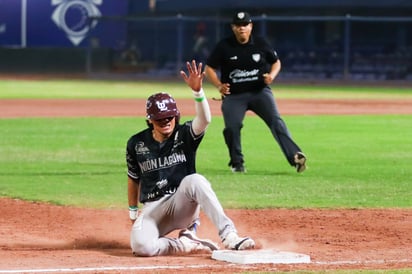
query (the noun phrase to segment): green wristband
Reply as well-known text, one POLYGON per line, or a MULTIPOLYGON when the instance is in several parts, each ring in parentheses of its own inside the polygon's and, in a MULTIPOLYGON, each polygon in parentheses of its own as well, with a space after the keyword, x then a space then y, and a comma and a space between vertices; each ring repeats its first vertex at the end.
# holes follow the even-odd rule
POLYGON ((129 210, 136 211, 134 210, 138 210, 138 207, 136 206, 129 206, 129 210))
POLYGON ((202 97, 194 98, 196 102, 202 102, 205 98, 203 95, 202 97))

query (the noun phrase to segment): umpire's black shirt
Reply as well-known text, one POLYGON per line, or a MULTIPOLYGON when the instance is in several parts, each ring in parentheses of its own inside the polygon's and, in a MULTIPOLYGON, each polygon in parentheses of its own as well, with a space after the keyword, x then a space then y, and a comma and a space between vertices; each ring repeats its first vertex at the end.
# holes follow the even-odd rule
POLYGON ((264 83, 263 74, 268 73, 272 64, 278 60, 277 54, 266 40, 262 37, 255 37, 251 36, 247 44, 239 44, 234 35, 220 41, 213 50, 206 63, 210 67, 214 69, 219 69, 221 74, 220 79, 222 83, 230 83, 230 92, 233 94, 245 92, 255 92, 259 91, 267 85, 264 83))

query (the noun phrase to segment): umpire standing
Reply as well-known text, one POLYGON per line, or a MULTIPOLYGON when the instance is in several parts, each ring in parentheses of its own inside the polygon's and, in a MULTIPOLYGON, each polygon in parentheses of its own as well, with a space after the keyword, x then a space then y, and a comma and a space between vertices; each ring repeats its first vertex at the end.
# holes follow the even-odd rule
POLYGON ((234 15, 231 25, 233 35, 222 40, 216 45, 206 63, 205 73, 208 79, 219 91, 222 97, 221 110, 223 114, 225 127, 223 133, 230 157, 229 165, 233 172, 245 172, 244 159, 241 146, 241 131, 246 111, 250 110, 257 114, 266 124, 270 129, 273 136, 279 145, 290 165, 296 168, 297 172, 303 172, 306 168, 306 157, 297 144, 293 141, 285 123, 280 116, 270 85, 278 74, 281 68, 281 63, 276 52, 264 38, 252 36, 253 24, 250 15, 246 12, 239 12, 234 15), (217 74, 220 70, 220 78, 217 74))

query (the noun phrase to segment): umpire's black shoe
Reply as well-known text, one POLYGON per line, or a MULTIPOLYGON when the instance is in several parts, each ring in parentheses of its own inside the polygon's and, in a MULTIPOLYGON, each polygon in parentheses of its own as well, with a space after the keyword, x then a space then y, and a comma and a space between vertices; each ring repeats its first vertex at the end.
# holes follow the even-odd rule
POLYGON ((232 172, 237 173, 245 173, 246 171, 246 170, 243 164, 241 163, 235 163, 237 164, 232 164, 231 167, 232 172))
POLYGON ((296 169, 298 173, 305 171, 306 167, 306 156, 301 152, 297 152, 294 156, 294 160, 296 169))

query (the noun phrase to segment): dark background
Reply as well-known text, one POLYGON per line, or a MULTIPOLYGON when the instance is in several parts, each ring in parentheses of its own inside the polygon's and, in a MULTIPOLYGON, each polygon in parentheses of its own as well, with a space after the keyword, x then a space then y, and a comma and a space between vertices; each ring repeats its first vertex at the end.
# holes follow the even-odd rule
MULTIPOLYGON (((33 15, 33 8, 27 7, 29 30, 28 37, 37 37, 36 43, 30 43, 31 38, 24 47, 18 41, 20 34, 2 32, 2 18, 11 13, 4 10, 4 3, 16 5, 19 1, 11 0, 1 0, 0 5, 0 72, 28 73, 76 73, 88 75, 117 75, 153 77, 175 77, 185 61, 194 58, 203 62, 215 43, 223 37, 231 33, 229 22, 235 11, 243 10, 251 14, 254 24, 254 34, 265 36, 273 45, 280 57, 283 65, 281 79, 353 80, 368 81, 395 80, 412 81, 412 1, 402 0, 361 1, 347 0, 316 0, 228 1, 217 0, 199 1, 169 0, 146 1, 124 0, 104 0, 98 7, 100 11, 99 16, 88 16, 88 22, 96 24, 78 45, 73 45, 49 18, 55 8, 49 0, 38 0, 43 8, 33 15), (39 24, 29 19, 34 16, 47 19, 42 21, 48 30, 41 29, 39 24), (7 43, 6 37, 13 37, 14 43, 7 43), (45 16, 39 16, 39 12, 44 12, 45 16), (194 46, 202 40, 199 47, 194 46)), ((76 26, 77 19, 83 16, 74 9, 70 13, 76 26)))

